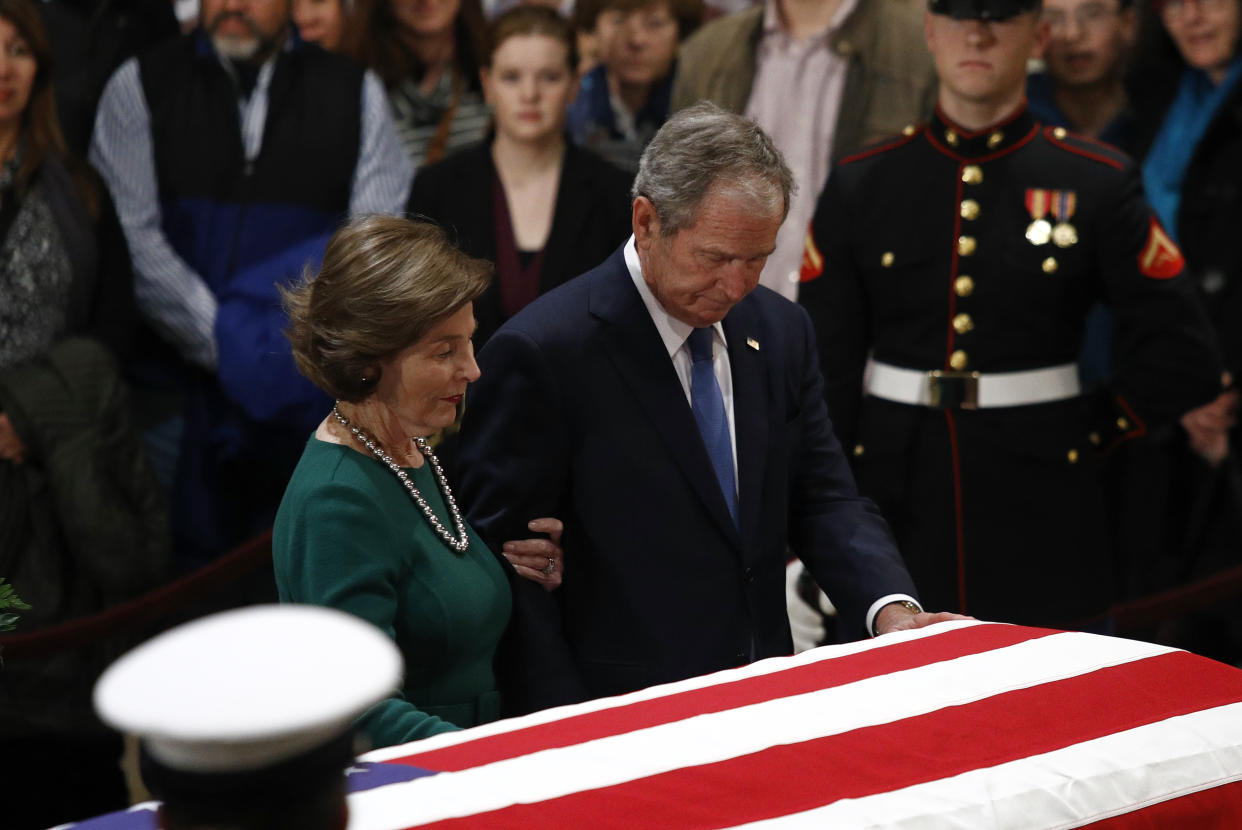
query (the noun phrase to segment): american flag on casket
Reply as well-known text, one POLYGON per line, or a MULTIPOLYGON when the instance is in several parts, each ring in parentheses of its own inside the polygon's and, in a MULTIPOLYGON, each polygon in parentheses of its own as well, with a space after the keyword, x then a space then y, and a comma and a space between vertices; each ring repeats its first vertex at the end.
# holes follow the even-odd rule
MULTIPOLYGON (((1183 651, 1125 639, 987 623, 950 623, 866 642, 829 647, 622 696, 565 707, 365 754, 351 773, 351 830, 397 830, 401 828, 838 828, 1108 828, 1242 828, 1242 671, 1183 651)), ((137 826, 83 823, 80 830, 137 826)))

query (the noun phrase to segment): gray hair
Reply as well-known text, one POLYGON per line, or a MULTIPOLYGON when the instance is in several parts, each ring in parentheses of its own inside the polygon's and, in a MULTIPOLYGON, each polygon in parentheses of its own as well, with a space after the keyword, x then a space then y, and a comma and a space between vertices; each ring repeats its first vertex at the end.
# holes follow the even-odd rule
POLYGON ((706 101, 701 101, 672 116, 654 136, 643 152, 632 188, 632 198, 646 197, 653 205, 660 222, 662 236, 668 236, 693 223, 703 200, 714 187, 720 187, 761 204, 770 204, 778 189, 782 200, 782 219, 787 213, 795 186, 792 173, 769 136, 755 123, 706 101))

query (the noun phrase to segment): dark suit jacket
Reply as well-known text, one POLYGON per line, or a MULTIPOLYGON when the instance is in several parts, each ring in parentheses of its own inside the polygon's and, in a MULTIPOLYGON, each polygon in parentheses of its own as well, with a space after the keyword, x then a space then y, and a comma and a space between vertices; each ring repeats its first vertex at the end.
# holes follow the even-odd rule
MULTIPOLYGON (((632 177, 591 152, 568 143, 564 159, 551 231, 545 247, 539 295, 594 267, 629 236, 631 223, 631 202, 629 191, 632 177)), ((468 254, 495 262, 497 255, 496 232, 493 207, 493 184, 496 173, 490 150, 491 142, 486 140, 417 171, 407 205, 408 213, 425 217, 444 227, 459 248, 468 254)), ((505 320, 496 281, 474 305, 478 327, 474 340, 478 349, 505 320)))
POLYGON ((517 708, 533 708, 638 689, 792 652, 783 585, 787 545, 800 554, 860 637, 868 606, 885 594, 915 592, 885 524, 871 503, 860 497, 827 416, 813 330, 805 311, 762 286, 735 306, 723 322, 732 366, 738 463, 740 533, 731 520, 682 386, 619 250, 598 268, 540 298, 503 326, 479 355, 483 378, 472 387, 463 430, 462 501, 474 526, 493 545, 530 535, 524 524, 533 517, 554 516, 564 519, 565 578, 561 589, 551 593, 517 579, 515 621, 527 650, 520 660, 521 677, 502 689, 517 708))

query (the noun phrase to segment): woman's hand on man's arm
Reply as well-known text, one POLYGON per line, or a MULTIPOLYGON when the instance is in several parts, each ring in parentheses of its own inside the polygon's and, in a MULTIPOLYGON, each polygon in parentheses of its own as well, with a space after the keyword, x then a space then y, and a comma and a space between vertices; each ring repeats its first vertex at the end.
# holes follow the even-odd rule
POLYGON ((543 586, 549 592, 561 584, 564 570, 564 554, 560 544, 564 524, 559 519, 547 517, 531 520, 527 526, 532 532, 547 534, 547 538, 532 538, 505 542, 501 553, 511 563, 518 574, 543 586))

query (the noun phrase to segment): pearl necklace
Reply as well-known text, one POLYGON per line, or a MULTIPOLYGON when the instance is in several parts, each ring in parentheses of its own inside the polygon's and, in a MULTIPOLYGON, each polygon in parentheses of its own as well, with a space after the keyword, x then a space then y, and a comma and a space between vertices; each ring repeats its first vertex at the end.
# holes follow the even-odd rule
POLYGON ((332 410, 333 416, 344 426, 398 478, 425 516, 432 528, 449 547, 459 553, 463 553, 469 548, 469 539, 462 516, 436 457, 422 437, 414 437, 413 441, 419 451, 431 465, 446 503, 450 511, 456 531, 456 537, 444 526, 409 476, 375 441, 347 419, 339 410, 337 401, 332 410))

